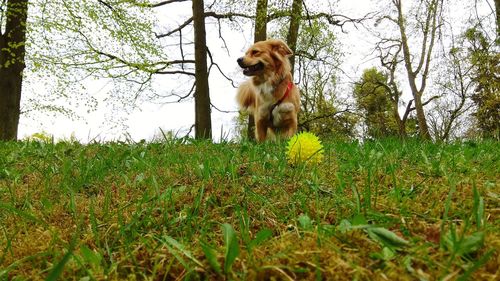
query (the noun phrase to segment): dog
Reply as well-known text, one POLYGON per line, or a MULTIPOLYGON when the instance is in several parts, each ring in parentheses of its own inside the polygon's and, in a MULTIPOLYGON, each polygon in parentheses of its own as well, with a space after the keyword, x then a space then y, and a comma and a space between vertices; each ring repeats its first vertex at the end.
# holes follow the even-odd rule
POLYGON ((275 138, 276 136, 289 137, 293 136, 297 131, 298 124, 297 115, 300 109, 300 93, 298 87, 293 83, 290 63, 288 57, 294 54, 286 43, 278 39, 269 39, 269 40, 257 42, 248 49, 243 57, 237 59, 237 63, 243 70, 243 74, 251 78, 240 85, 238 89, 236 98, 241 110, 245 110, 255 117, 255 137, 258 142, 262 142, 268 139, 275 138))

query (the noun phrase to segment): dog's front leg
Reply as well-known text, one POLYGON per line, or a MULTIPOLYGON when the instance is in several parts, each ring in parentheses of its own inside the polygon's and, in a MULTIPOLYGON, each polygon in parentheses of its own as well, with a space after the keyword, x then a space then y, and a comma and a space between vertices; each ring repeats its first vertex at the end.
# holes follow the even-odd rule
POLYGON ((287 124, 289 125, 285 127, 282 133, 282 135, 288 138, 291 138, 297 131, 297 121, 295 120, 290 120, 290 124, 287 124))
POLYGON ((256 139, 258 142, 262 142, 266 140, 268 136, 268 128, 272 125, 270 121, 270 109, 266 106, 260 106, 255 112, 255 135, 256 139))
POLYGON ((265 119, 259 119, 261 120, 257 120, 255 128, 255 135, 256 139, 258 142, 262 142, 266 140, 267 137, 268 123, 265 119))

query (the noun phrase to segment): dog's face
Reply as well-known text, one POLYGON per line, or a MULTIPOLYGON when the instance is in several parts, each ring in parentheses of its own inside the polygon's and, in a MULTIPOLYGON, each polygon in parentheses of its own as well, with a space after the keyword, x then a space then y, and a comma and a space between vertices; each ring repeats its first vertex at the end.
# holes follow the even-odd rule
POLYGON ((247 76, 253 76, 262 75, 266 76, 272 73, 276 73, 287 66, 289 67, 288 56, 292 55, 291 49, 282 40, 274 39, 269 39, 269 40, 257 42, 248 49, 243 57, 239 58, 237 61, 240 67, 243 68, 243 74, 247 76))

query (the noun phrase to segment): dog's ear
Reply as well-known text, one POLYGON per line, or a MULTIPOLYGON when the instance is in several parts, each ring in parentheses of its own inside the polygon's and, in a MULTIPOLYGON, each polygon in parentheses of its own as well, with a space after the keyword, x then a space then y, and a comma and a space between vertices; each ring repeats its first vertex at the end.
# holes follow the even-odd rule
POLYGON ((293 55, 293 53, 292 51, 285 42, 279 39, 270 39, 269 42, 273 48, 273 50, 284 56, 289 56, 293 55))

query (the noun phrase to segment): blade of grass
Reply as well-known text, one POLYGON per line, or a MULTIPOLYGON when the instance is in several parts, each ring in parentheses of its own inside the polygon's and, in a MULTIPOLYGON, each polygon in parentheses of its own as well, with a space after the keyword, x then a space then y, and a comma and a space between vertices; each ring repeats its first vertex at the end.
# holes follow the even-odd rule
POLYGON ((474 201, 473 210, 473 214, 475 218, 477 229, 481 229, 483 225, 484 211, 484 199, 481 197, 474 180, 473 185, 473 203, 474 201))
POLYGON ((63 271, 65 266, 70 259, 72 257, 76 240, 75 241, 76 235, 71 243, 69 248, 67 252, 63 257, 53 268, 45 280, 48 281, 53 281, 58 280, 63 271))
POLYGON ((217 259, 217 253, 215 249, 214 249, 206 243, 200 240, 200 244, 203 251, 208 262, 211 267, 216 273, 221 274, 222 270, 220 265, 217 259))
POLYGON ((391 248, 391 249, 398 248, 403 246, 407 246, 409 243, 408 241, 400 237, 393 232, 385 228, 379 227, 375 227, 371 228, 368 228, 367 231, 369 236, 374 240, 379 242, 385 246, 391 248))
POLYGON ((20 217, 33 222, 38 223, 46 227, 49 227, 49 225, 44 221, 27 212, 24 211, 11 206, 0 203, 0 209, 5 209, 3 210, 9 211, 14 214, 19 216, 20 217))
POLYGON ((249 251, 250 253, 253 249, 255 247, 261 244, 273 236, 273 233, 271 229, 262 229, 256 234, 255 239, 253 239, 248 245, 249 251))
POLYGON ((198 260, 197 260, 191 252, 185 248, 185 246, 173 238, 169 236, 164 236, 162 242, 164 242, 168 247, 171 251, 171 253, 187 268, 185 269, 189 269, 189 265, 187 263, 183 262, 183 260, 178 254, 179 252, 201 267, 203 267, 203 264, 198 260))
POLYGON ((225 252, 224 271, 226 274, 230 272, 233 264, 239 254, 239 249, 238 242, 235 231, 234 230, 231 225, 230 225, 226 223, 222 225, 223 236, 224 238, 224 243, 226 248, 225 252))
POLYGON ((487 252, 477 261, 470 267, 467 270, 464 274, 457 279, 457 281, 463 281, 470 280, 470 278, 471 274, 477 270, 486 263, 493 254, 496 251, 492 249, 487 252))

